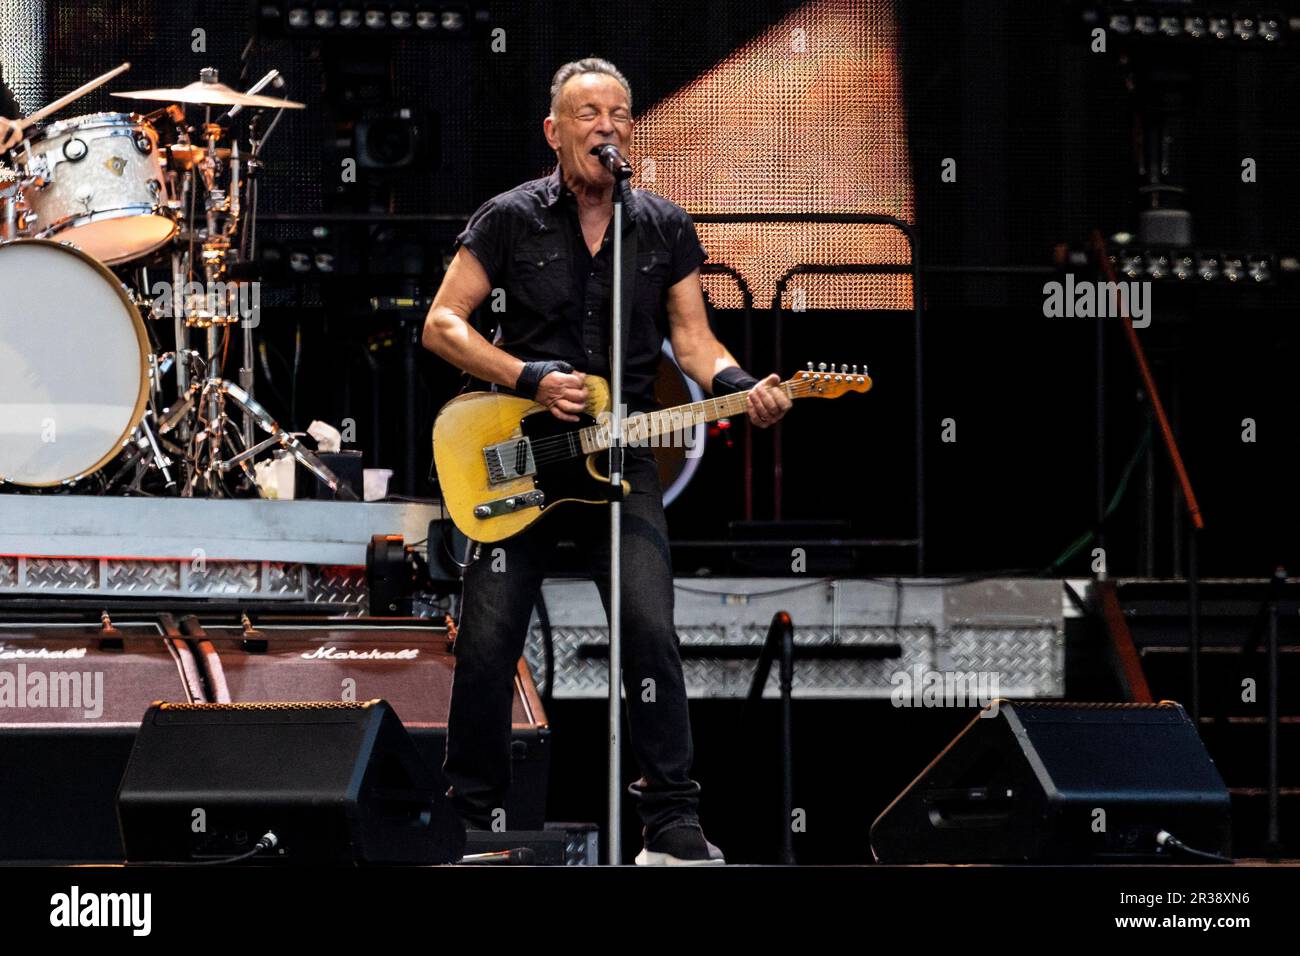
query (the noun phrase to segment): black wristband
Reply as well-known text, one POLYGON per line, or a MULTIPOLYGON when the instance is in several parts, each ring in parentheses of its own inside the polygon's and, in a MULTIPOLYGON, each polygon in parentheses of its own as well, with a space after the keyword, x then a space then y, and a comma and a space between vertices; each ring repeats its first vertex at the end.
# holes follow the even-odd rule
POLYGON ((747 391, 760 381, 737 366, 732 366, 724 369, 713 378, 712 385, 713 396, 719 396, 738 392, 747 391))
POLYGON ((558 371, 565 373, 571 373, 574 369, 570 363, 560 360, 526 362, 519 376, 513 390, 520 396, 531 399, 535 398, 542 379, 551 372, 558 371))

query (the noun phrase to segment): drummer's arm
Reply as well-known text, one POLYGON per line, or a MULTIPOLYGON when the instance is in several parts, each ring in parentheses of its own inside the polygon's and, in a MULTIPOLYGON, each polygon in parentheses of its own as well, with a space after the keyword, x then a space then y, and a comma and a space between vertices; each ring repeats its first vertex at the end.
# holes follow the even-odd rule
POLYGON ((0 116, 0 152, 3 152, 15 145, 21 140, 22 132, 19 126, 15 123, 0 116))

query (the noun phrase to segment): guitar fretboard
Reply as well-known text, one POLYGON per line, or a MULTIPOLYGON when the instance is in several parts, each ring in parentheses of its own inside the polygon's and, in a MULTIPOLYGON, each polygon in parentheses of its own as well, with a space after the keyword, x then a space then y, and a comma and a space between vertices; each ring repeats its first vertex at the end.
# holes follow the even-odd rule
MULTIPOLYGON (((747 393, 742 391, 644 414, 627 417, 623 422, 624 445, 655 443, 667 436, 680 434, 701 424, 744 413, 747 393)), ((590 454, 609 448, 612 422, 607 418, 595 425, 580 429, 578 433, 582 455, 590 454)), ((793 387, 794 382, 786 382, 776 386, 793 399, 800 396, 793 387)))

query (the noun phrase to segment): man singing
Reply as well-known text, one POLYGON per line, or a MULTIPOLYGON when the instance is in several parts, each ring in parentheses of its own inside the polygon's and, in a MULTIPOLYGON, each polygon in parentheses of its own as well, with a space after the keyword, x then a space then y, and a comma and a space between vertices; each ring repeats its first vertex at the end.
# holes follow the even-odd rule
MULTIPOLYGON (((602 143, 628 150, 633 130, 630 86, 614 64, 590 57, 560 67, 551 84, 551 111, 543 123, 544 136, 559 160, 554 175, 517 186, 482 205, 459 236, 457 252, 431 307, 423 332, 424 346, 476 378, 545 406, 560 420, 575 422, 587 399, 584 375, 610 376, 609 336, 614 178, 590 151, 602 143), (467 319, 495 288, 505 293, 495 346, 478 333, 467 319)), ((703 865, 724 863, 722 852, 705 838, 698 817, 699 784, 690 778, 693 743, 673 612, 674 592, 662 493, 652 449, 642 444, 626 448, 624 476, 632 488, 622 505, 623 617, 623 675, 631 737, 641 777, 628 788, 638 800, 645 846, 635 859, 641 865, 703 865)), ((610 605, 607 509, 570 505, 500 544, 504 554, 476 559, 465 572, 445 764, 452 802, 468 826, 488 829, 510 783, 511 706, 514 672, 552 549, 561 533, 579 542, 608 614, 610 605)), ((707 255, 685 210, 653 193, 632 189, 624 208, 624 242, 636 230, 636 271, 624 357, 623 401, 630 414, 654 408, 653 388, 665 335, 683 372, 713 395, 745 390, 747 416, 760 429, 778 422, 791 405, 774 373, 760 383, 743 371, 709 328, 698 268, 707 255)))

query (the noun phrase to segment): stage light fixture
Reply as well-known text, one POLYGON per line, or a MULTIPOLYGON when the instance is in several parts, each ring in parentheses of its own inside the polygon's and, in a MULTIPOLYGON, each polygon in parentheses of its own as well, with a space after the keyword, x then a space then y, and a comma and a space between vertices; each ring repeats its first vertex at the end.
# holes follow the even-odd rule
POLYGON ((395 9, 390 12, 390 22, 393 28, 399 30, 404 30, 408 29, 413 25, 414 19, 411 11, 403 9, 395 9))
POLYGON ((1276 19, 1260 20, 1258 31, 1259 36, 1267 42, 1273 42, 1279 39, 1281 35, 1281 30, 1280 25, 1276 19))
POLYGON ((437 30, 439 27, 439 17, 436 11, 426 10, 419 10, 416 14, 416 25, 419 29, 428 31, 437 30))
POLYGON ((1127 14, 1112 14, 1109 20, 1109 29, 1121 35, 1127 35, 1132 32, 1133 26, 1132 20, 1127 14))
POLYGON ((1184 24, 1184 30, 1189 37, 1198 39, 1204 37, 1208 31, 1208 26, 1204 17, 1198 16, 1185 17, 1184 24))
POLYGON ((1142 14, 1135 17, 1134 22, 1134 28, 1137 33, 1148 36, 1154 35, 1158 31, 1159 27, 1158 21, 1155 16, 1142 14))
POLYGON ((463 30, 466 25, 466 19, 463 11, 456 8, 449 8, 442 10, 440 17, 441 28, 450 32, 457 32, 463 30))
POLYGON ((1182 256, 1175 259, 1172 268, 1172 275, 1179 280, 1185 280, 1191 277, 1195 272, 1195 261, 1189 256, 1182 256))
POLYGON ((1174 38, 1178 37, 1182 34, 1183 26, 1178 17, 1174 16, 1161 16, 1159 20, 1159 31, 1167 37, 1174 38))
POLYGON ((1235 36, 1244 41, 1252 40, 1256 35, 1256 24, 1254 20, 1250 18, 1238 18, 1234 20, 1233 29, 1235 36))
POLYGON ((293 7, 288 12, 287 19, 287 23, 290 28, 299 29, 304 29, 311 25, 312 17, 311 11, 304 7, 293 7))
POLYGON ((1254 281, 1258 283, 1262 283, 1269 282, 1272 278, 1271 265, 1268 259, 1262 259, 1253 257, 1249 260, 1248 273, 1249 277, 1254 281))
POLYGON ((1197 274, 1204 281, 1213 281, 1220 277, 1221 272, 1218 260, 1214 257, 1205 256, 1197 258, 1197 274))
POLYGON ((1245 271, 1244 264, 1241 258, 1234 257, 1230 258, 1225 258, 1223 261, 1222 273, 1225 279, 1233 283, 1241 281, 1245 276, 1245 271))
POLYGON ((1153 254, 1147 257, 1147 264, 1146 273, 1149 278, 1153 280, 1159 280, 1170 274, 1170 266, 1168 256, 1161 254, 1153 254))
POLYGON ((363 21, 363 16, 361 10, 356 8, 342 8, 339 13, 339 26, 345 29, 354 29, 360 27, 363 21))
POLYGON ((386 11, 379 9, 371 8, 367 8, 365 12, 365 20, 366 26, 372 29, 383 29, 387 26, 388 20, 386 11))
POLYGON ((316 27, 322 29, 332 29, 337 24, 337 11, 330 8, 319 8, 314 11, 314 22, 316 27))
POLYGON ((1208 25, 1208 32, 1216 39, 1226 39, 1231 33, 1232 29, 1232 25, 1231 21, 1223 17, 1210 17, 1208 25))
POLYGON ((1143 274, 1145 263, 1142 254, 1127 252, 1120 253, 1119 271, 1131 278, 1136 278, 1143 274))

